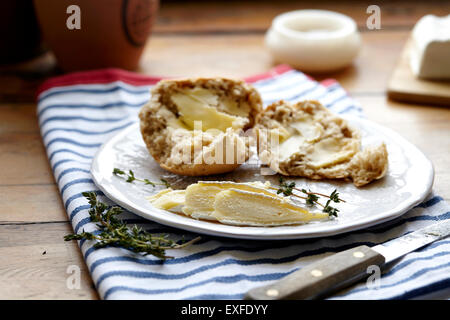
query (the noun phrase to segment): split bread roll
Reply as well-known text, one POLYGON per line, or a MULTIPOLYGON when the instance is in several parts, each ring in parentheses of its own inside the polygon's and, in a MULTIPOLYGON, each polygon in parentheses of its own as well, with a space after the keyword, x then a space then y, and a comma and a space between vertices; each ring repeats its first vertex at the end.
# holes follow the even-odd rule
POLYGON ((351 179, 357 187, 364 186, 374 180, 382 178, 386 173, 388 165, 388 153, 384 143, 377 146, 370 146, 361 151, 361 140, 359 132, 348 125, 347 121, 335 115, 317 101, 305 101, 294 104, 283 101, 279 101, 269 106, 257 116, 255 127, 258 137, 258 152, 262 162, 269 165, 271 169, 283 175, 307 177, 313 179, 351 179))
POLYGON ((223 78, 200 78, 196 79, 172 80, 161 80, 151 91, 152 96, 150 102, 144 106, 139 113, 141 133, 148 150, 161 167, 171 172, 182 175, 195 176, 217 174, 232 171, 249 158, 249 137, 244 137, 243 131, 253 126, 255 118, 262 108, 262 103, 259 93, 250 85, 242 81, 223 78))

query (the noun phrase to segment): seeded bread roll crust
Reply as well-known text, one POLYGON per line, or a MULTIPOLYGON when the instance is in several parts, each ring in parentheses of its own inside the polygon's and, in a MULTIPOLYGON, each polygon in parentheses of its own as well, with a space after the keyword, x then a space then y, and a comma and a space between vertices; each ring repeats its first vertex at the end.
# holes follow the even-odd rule
POLYGON ((149 152, 162 168, 176 174, 192 176, 200 176, 230 172, 238 167, 249 158, 249 138, 244 138, 242 131, 253 127, 256 115, 262 110, 262 103, 259 93, 250 85, 240 80, 221 78, 197 78, 195 79, 167 80, 161 81, 151 89, 151 100, 143 106, 139 114, 141 134, 149 152), (176 102, 184 96, 193 92, 204 95, 209 107, 213 107, 220 113, 236 117, 231 126, 215 132, 203 131, 185 127, 185 123, 181 121, 183 116, 180 112, 180 102, 176 102), (226 153, 231 151, 221 147, 231 142, 235 145, 233 159, 226 159, 226 153), (214 157, 223 161, 206 161, 205 156, 214 157), (222 149, 223 157, 215 152, 222 149))
POLYGON ((361 139, 358 130, 349 126, 347 121, 335 115, 317 101, 304 101, 293 104, 283 101, 278 101, 269 106, 257 116, 255 127, 258 137, 258 153, 263 162, 268 164, 274 171, 287 176, 301 176, 313 179, 351 179, 357 188, 363 186, 374 180, 382 178, 386 174, 388 165, 388 153, 384 143, 361 150, 361 139), (288 132, 292 133, 292 123, 306 123, 310 126, 308 130, 304 130, 302 134, 309 135, 295 148, 290 148, 291 153, 288 157, 279 152, 284 150, 281 142, 279 149, 275 149, 269 142, 273 133, 285 132, 285 138, 281 133, 281 140, 289 138, 288 132), (314 157, 321 153, 316 150, 320 147, 322 151, 330 145, 329 150, 336 149, 336 155, 332 162, 318 165, 314 157))

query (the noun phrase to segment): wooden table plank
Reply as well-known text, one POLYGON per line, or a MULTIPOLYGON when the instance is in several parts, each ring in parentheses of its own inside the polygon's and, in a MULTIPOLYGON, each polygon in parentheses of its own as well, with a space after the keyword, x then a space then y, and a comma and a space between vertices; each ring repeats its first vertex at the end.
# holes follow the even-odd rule
POLYGON ((21 133, 25 134, 30 133, 35 133, 39 131, 39 126, 37 121, 36 112, 36 105, 33 101, 33 103, 23 103, 19 104, 15 103, 4 103, 0 104, 0 110, 1 114, 0 123, 0 135, 8 134, 13 133, 21 133))
MULTIPOLYGON (((5 133, 0 135, 0 160, 3 170, 0 170, 0 180, 2 185, 18 185, 22 184, 27 185, 34 184, 38 185, 47 184, 53 184, 54 180, 42 142, 42 139, 39 132, 29 133, 5 133)), ((0 119, 2 118, 2 113, 0 107, 0 119)), ((3 121, 0 120, 1 127, 3 121)))
POLYGON ((48 185, 0 185, 0 224, 11 223, 49 222, 54 222, 67 221, 67 217, 65 214, 65 210, 56 184, 53 183, 48 185))
POLYGON ((331 0, 321 1, 308 0, 304 1, 277 1, 275 6, 273 1, 268 0, 262 1, 225 1, 204 1, 200 2, 192 1, 188 2, 184 1, 181 7, 179 1, 163 1, 154 30, 155 33, 163 33, 224 32, 263 32, 269 27, 272 20, 275 16, 284 12, 303 9, 320 9, 341 12, 353 18, 361 29, 366 29, 366 21, 369 16, 366 12, 368 5, 375 4, 380 7, 382 28, 389 29, 410 28, 424 13, 435 14, 441 14, 450 8, 448 1, 442 0, 433 0, 424 2, 410 1, 405 0, 397 1, 380 0, 375 2, 365 1, 335 1, 331 0))
POLYGON ((63 241, 63 236, 71 232, 71 228, 68 222, 62 223, 17 225, 0 225, 0 254, 2 258, 0 264, 0 299, 97 299, 98 297, 80 251, 75 241, 67 242, 63 241), (67 279, 72 275, 75 268, 79 268, 80 282, 80 289, 67 287, 67 279))

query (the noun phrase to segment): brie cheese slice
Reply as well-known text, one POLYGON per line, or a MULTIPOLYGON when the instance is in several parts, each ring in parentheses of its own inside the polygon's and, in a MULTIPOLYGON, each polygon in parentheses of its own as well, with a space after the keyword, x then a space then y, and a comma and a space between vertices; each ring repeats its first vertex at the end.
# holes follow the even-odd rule
POLYGON ((165 210, 169 210, 180 205, 184 204, 185 200, 185 190, 172 190, 170 187, 161 191, 154 195, 147 197, 151 204, 157 208, 165 210))
POLYGON ((269 226, 299 224, 309 222, 313 220, 320 220, 328 218, 328 214, 322 212, 312 213, 302 207, 295 205, 287 198, 270 196, 262 193, 257 193, 235 189, 229 189, 221 192, 216 195, 214 205, 214 211, 211 215, 223 224, 262 226, 269 226))
POLYGON ((191 218, 217 221, 224 224, 255 226, 274 226, 300 224, 316 220, 322 220, 328 218, 328 214, 321 212, 311 212, 307 209, 291 201, 289 197, 285 197, 269 191, 270 183, 255 182, 243 183, 211 181, 202 181, 189 186, 184 190, 165 189, 148 198, 152 205, 161 209, 174 211, 175 207, 182 206, 180 211, 191 218))
POLYGON ((214 204, 216 195, 222 191, 231 188, 242 190, 252 191, 256 193, 265 193, 272 196, 274 194, 267 190, 270 185, 269 181, 265 184, 258 182, 245 183, 223 182, 216 181, 210 182, 204 181, 191 185, 186 188, 185 201, 182 211, 187 215, 197 219, 216 220, 212 215, 214 212, 214 204))

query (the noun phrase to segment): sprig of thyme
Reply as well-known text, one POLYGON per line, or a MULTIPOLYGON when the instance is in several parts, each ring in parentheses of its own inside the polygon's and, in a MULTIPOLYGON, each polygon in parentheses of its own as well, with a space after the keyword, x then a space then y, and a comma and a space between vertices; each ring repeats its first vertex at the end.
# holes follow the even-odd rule
MULTIPOLYGON (((301 189, 300 191, 305 194, 307 195, 306 204, 311 205, 311 206, 317 203, 318 203, 319 196, 315 193, 311 192, 311 190, 307 191, 305 190, 307 189, 301 189)), ((298 190, 297 188, 296 190, 298 190)))
POLYGON ((293 195, 293 190, 295 187, 295 182, 288 183, 284 181, 283 177, 280 177, 279 180, 279 189, 277 190, 277 194, 283 193, 283 195, 288 196, 293 195))
POLYGON ((163 185, 167 188, 171 187, 168 181, 164 179, 160 179, 160 182, 153 182, 148 179, 144 179, 136 178, 133 171, 128 169, 128 173, 118 168, 114 168, 113 170, 113 174, 117 176, 125 176, 126 178, 126 182, 131 183, 134 181, 139 181, 144 183, 147 185, 151 185, 154 187, 157 185, 163 185))
POLYGON ((174 258, 165 254, 165 250, 182 248, 199 240, 200 236, 190 241, 185 241, 177 242, 168 238, 168 235, 155 236, 135 225, 131 228, 116 216, 123 212, 120 207, 115 206, 111 207, 97 200, 95 192, 83 192, 82 194, 88 201, 90 205, 89 214, 92 222, 97 222, 97 226, 100 232, 97 234, 84 231, 77 234, 69 234, 64 237, 65 241, 86 239, 87 240, 94 240, 98 241, 94 245, 95 248, 103 248, 107 246, 121 247, 134 252, 152 255, 162 259, 174 258))
POLYGON ((279 187, 277 190, 277 194, 283 193, 283 195, 288 196, 294 196, 305 200, 306 204, 311 206, 314 205, 320 205, 323 209, 322 211, 329 214, 329 216, 333 216, 337 217, 339 210, 331 206, 330 203, 333 202, 337 203, 345 201, 339 197, 339 193, 335 190, 329 195, 313 192, 310 190, 296 188, 296 182, 290 182, 285 181, 283 177, 279 177, 279 187), (318 201, 320 196, 329 198, 328 199, 325 205, 322 204, 318 201), (299 191, 307 196, 301 196, 293 192, 294 190, 299 191))

